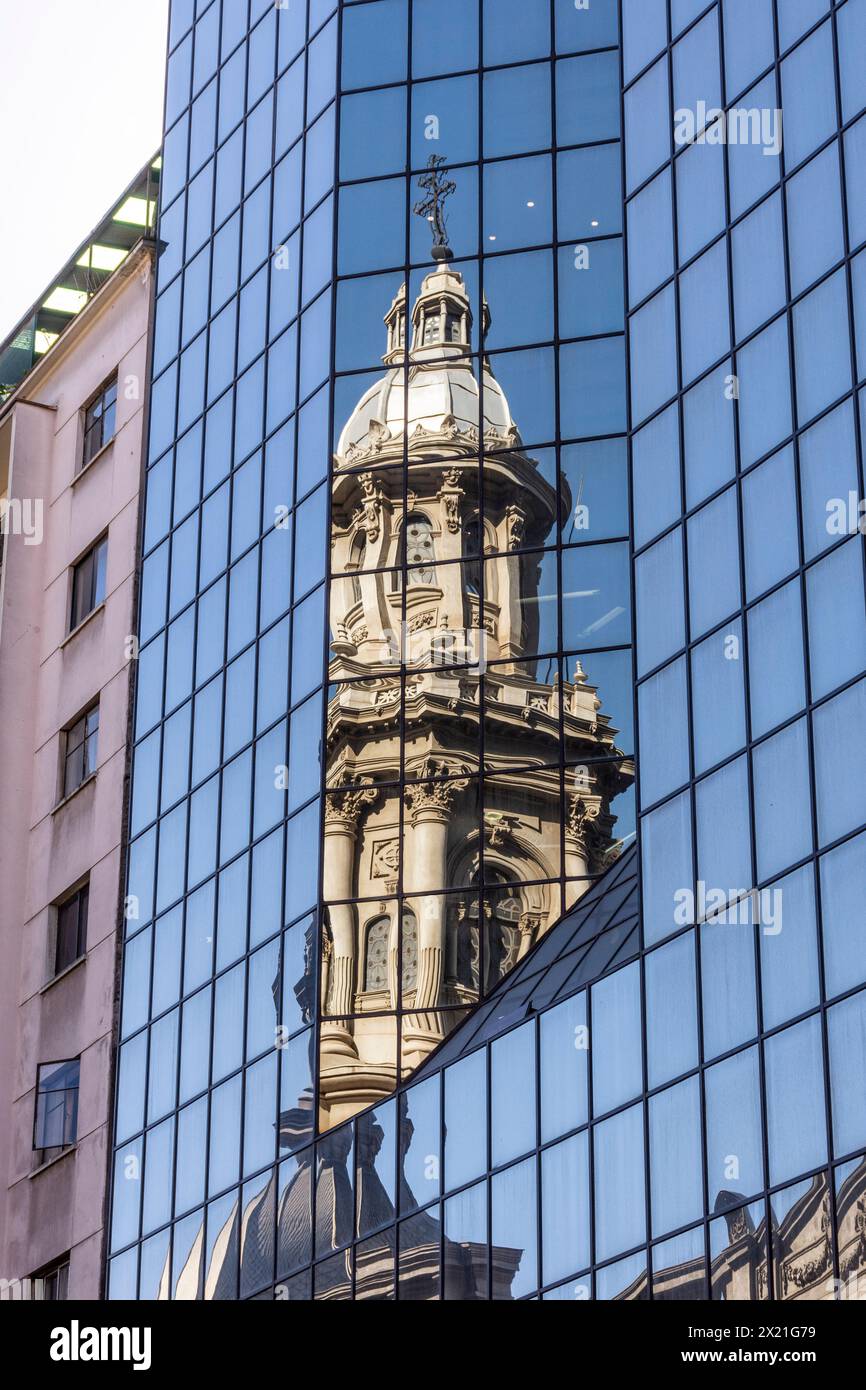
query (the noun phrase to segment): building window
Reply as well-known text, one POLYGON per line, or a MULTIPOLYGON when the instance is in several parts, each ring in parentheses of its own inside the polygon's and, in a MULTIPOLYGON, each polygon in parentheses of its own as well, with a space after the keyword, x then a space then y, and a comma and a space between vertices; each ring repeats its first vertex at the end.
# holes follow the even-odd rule
POLYGON ((102 537, 82 558, 73 568, 72 597, 70 621, 70 631, 74 630, 105 598, 106 570, 108 541, 107 537, 102 537))
POLYGON ((80 1062, 78 1058, 40 1065, 38 1072, 33 1148, 41 1153, 44 1162, 75 1143, 77 1136, 77 1120, 80 1062))
POLYGON ((68 1254, 32 1279, 32 1299, 40 1301, 66 1301, 68 1297, 68 1285, 70 1264, 68 1254))
POLYGON ((407 562, 410 567, 408 578, 408 586, 423 585, 432 585, 437 581, 434 564, 435 554, 432 524, 426 516, 413 514, 407 518, 406 533, 406 544, 407 562))
POLYGON ((86 408, 84 422, 84 436, 81 468, 83 469, 113 437, 115 432, 117 391, 117 376, 105 384, 97 395, 86 408))
POLYGON ((65 733, 65 744, 62 787, 62 797, 68 796, 96 771, 98 747, 99 707, 97 703, 81 716, 65 733))
POLYGON ((69 898, 57 906, 57 923, 54 968, 54 974, 58 975, 83 956, 85 951, 89 894, 89 885, 85 884, 69 898))

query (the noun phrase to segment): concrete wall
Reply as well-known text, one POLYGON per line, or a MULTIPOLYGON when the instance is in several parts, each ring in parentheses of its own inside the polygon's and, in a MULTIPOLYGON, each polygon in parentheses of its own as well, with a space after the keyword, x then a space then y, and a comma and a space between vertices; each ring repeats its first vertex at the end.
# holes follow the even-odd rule
POLYGON ((0 446, 9 441, 10 497, 43 499, 43 539, 30 545, 22 535, 8 535, 0 602, 0 765, 3 791, 0 831, 0 1279, 25 1278, 70 1252, 69 1298, 99 1298, 108 1148, 121 855, 131 669, 126 639, 135 629, 135 578, 140 477, 144 429, 152 269, 151 249, 143 245, 129 257, 25 383, 6 413, 12 430, 0 428, 0 446), (77 1145, 42 1168, 32 1147, 36 1076, 39 1063, 81 1057, 77 1145), (98 695, 100 708, 97 774, 59 807, 62 732, 98 695), (89 874, 90 890, 86 957, 52 982, 55 901, 89 874), (70 566, 105 532, 108 536, 106 602, 69 638, 70 566), (119 382, 115 439, 77 476, 82 441, 82 407, 116 368, 119 382))

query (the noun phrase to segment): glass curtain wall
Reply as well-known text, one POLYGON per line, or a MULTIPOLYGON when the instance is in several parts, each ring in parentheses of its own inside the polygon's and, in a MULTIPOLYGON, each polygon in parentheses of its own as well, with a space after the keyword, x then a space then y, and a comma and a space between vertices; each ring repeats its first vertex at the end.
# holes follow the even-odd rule
POLYGON ((624 108, 643 910, 648 1064, 650 1181, 649 1232, 687 1245, 713 1268, 725 1230, 770 1246, 770 1264, 747 1297, 848 1297, 863 1254, 851 1241, 851 1212, 862 1199, 866 1114, 861 1098, 866 1035, 866 963, 857 909, 866 854, 866 802, 858 728, 866 706, 866 615, 860 518, 864 357, 864 163, 866 84, 860 62, 866 30, 864 0, 729 0, 709 5, 697 0, 623 3, 624 108), (676 1200, 667 1176, 653 1172, 654 1145, 671 1172, 700 1174, 703 1145, 706 1187, 683 1185, 676 1200), (664 1160, 663 1116, 679 1150, 664 1160), (676 997, 676 1014, 665 1019, 661 1001, 676 997), (694 1144, 694 1166, 683 1163, 688 1141, 694 1144))
MULTIPOLYGON (((313 1137, 315 986, 325 634, 337 38, 336 4, 302 0, 173 0, 171 8, 150 431, 145 506, 108 1295, 114 1298, 244 1297, 259 1276, 241 1272, 238 1247, 242 1213, 270 1210, 309 1163, 302 1149, 313 1137)), ((257 1258, 273 1280, 274 1228, 257 1258)))
POLYGON ((506 0, 362 0, 342 12, 334 354, 334 411, 321 1001, 318 1089, 321 1124, 328 1129, 392 1091, 587 890, 633 839, 633 727, 618 15, 617 4, 510 3, 506 0))

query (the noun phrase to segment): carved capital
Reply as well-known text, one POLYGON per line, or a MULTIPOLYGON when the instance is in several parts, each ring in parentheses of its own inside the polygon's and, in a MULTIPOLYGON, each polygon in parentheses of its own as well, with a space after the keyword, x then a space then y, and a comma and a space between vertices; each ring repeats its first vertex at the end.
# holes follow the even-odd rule
POLYGON ((364 808, 373 804, 378 799, 379 791, 370 778, 359 778, 352 780, 348 780, 341 786, 333 788, 326 792, 325 817, 326 824, 337 824, 348 825, 356 829, 364 808))

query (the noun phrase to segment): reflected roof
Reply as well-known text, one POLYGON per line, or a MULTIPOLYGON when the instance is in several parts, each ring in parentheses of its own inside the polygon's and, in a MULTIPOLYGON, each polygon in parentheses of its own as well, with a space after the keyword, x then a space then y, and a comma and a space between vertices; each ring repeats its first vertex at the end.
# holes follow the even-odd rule
POLYGON ((106 216, 70 259, 11 332, 0 345, 0 403, 12 393, 126 258, 142 237, 152 234, 155 224, 161 164, 161 158, 156 156, 145 165, 106 216))
POLYGON ((636 957, 639 949, 639 907, 637 850, 633 844, 565 917, 550 929, 523 961, 504 978, 490 996, 447 1039, 413 1075, 412 1081, 430 1075, 533 1015, 574 994, 612 968, 636 957))

